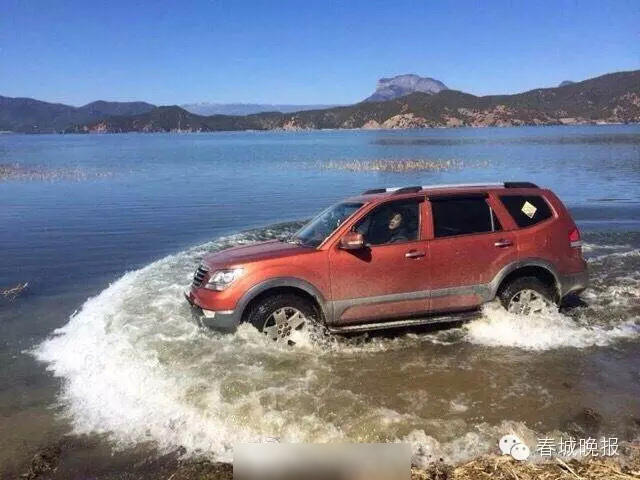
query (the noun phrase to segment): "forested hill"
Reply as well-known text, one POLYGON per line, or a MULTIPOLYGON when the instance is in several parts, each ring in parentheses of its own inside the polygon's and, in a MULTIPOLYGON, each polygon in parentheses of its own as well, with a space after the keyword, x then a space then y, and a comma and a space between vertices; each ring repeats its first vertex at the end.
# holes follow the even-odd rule
POLYGON ((70 133, 168 132, 172 131, 193 132, 240 130, 281 130, 368 128, 414 128, 437 127, 547 125, 597 123, 627 123, 640 122, 640 70, 608 74, 580 82, 564 84, 554 88, 541 88, 518 94, 506 95, 476 96, 459 91, 444 89, 435 93, 419 92, 385 101, 367 101, 348 106, 303 111, 291 113, 269 112, 242 116, 222 115, 205 116, 193 114, 178 106, 155 107, 142 102, 126 103, 97 102, 78 108, 55 104, 26 103, 30 121, 22 119, 18 128, 9 120, 5 103, 9 100, 29 100, 0 98, 0 130, 39 132, 61 130, 70 133), (37 118, 47 118, 48 123, 37 118), (43 128, 46 123, 51 130, 43 128))

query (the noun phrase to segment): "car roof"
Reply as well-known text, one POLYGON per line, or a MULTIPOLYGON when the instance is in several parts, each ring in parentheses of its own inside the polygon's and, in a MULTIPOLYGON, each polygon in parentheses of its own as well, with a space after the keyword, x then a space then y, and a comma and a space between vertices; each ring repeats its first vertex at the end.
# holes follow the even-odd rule
POLYGON ((399 199, 413 196, 418 193, 422 195, 449 195, 471 193, 487 193, 491 191, 508 190, 522 190, 541 189, 537 185, 530 182, 490 182, 488 183, 443 184, 402 187, 386 187, 367 190, 359 195, 349 197, 347 201, 368 203, 396 197, 399 199))

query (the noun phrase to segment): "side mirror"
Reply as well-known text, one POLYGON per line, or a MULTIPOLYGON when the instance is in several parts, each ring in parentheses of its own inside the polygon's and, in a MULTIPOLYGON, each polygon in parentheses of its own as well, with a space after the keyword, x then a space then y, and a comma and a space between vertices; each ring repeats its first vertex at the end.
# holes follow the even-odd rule
POLYGON ((341 238, 339 244, 339 248, 346 250, 356 250, 360 249, 364 247, 364 237, 362 233, 356 232, 348 232, 341 238))

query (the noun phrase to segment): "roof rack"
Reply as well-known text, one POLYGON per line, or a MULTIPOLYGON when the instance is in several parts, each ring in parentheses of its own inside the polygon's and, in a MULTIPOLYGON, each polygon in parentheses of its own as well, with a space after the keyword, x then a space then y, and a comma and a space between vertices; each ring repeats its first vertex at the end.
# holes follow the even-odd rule
MULTIPOLYGON (((361 194, 363 195, 385 193, 392 193, 396 194, 407 193, 414 193, 422 190, 431 189, 465 188, 482 187, 505 187, 506 183, 461 183, 459 184, 442 184, 418 186, 398 187, 394 187, 380 188, 367 190, 361 194)), ((514 184, 519 182, 510 182, 514 184)))
POLYGON ((404 193, 415 193, 424 190, 446 189, 457 188, 485 188, 489 187, 518 188, 539 188, 536 184, 529 182, 491 182, 487 183, 470 183, 448 184, 441 184, 417 186, 399 187, 391 187, 366 190, 362 195, 385 193, 403 194, 404 193))
POLYGON ((539 188, 536 184, 529 182, 505 182, 504 185, 505 188, 539 188))
POLYGON ((412 186, 408 187, 403 187, 398 189, 393 192, 394 195, 406 193, 415 193, 420 191, 424 188, 421 186, 412 186))
POLYGON ((388 192, 386 188, 378 188, 376 189, 370 189, 363 192, 362 195, 376 194, 388 192))
POLYGON ((437 189, 460 188, 467 188, 498 187, 504 187, 505 184, 501 182, 490 182, 486 183, 470 183, 448 184, 444 184, 426 185, 422 186, 422 189, 437 189))

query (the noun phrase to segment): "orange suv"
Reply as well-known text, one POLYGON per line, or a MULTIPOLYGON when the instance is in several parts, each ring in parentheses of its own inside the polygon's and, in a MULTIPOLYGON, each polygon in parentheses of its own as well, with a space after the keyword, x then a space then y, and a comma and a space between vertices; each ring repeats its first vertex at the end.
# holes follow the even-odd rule
POLYGON ((450 320, 446 314, 468 312, 497 297, 508 311, 524 315, 560 301, 569 293, 582 291, 588 284, 587 267, 582 255, 580 233, 564 205, 551 191, 527 182, 442 185, 373 189, 327 208, 289 238, 233 248, 207 255, 197 270, 187 297, 202 324, 219 330, 232 331, 242 322, 249 322, 274 340, 289 341, 293 333, 317 321, 336 333, 425 324, 450 320))

